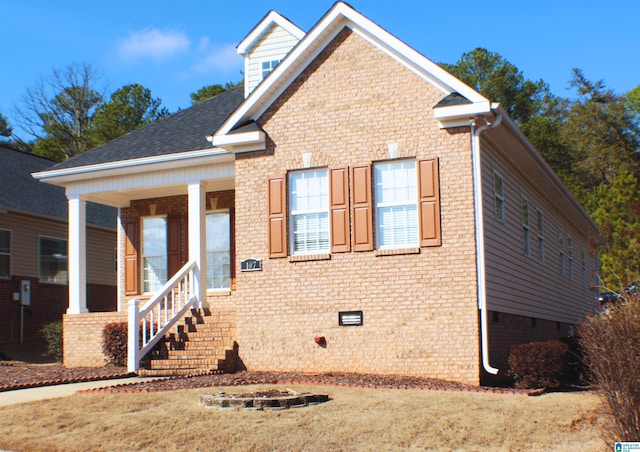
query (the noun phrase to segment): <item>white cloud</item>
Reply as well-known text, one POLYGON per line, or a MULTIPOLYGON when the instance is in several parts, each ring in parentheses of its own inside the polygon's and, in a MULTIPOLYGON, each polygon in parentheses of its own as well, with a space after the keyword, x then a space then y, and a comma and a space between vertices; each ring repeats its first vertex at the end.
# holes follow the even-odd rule
POLYGON ((190 44, 189 38, 182 32, 166 32, 156 29, 149 29, 151 30, 130 33, 128 37, 119 41, 117 45, 117 50, 120 57, 126 61, 135 62, 146 59, 150 59, 157 62, 166 61, 189 48, 190 44))
POLYGON ((238 76, 240 71, 243 67, 243 59, 237 54, 235 45, 231 44, 227 44, 219 46, 215 46, 211 45, 207 38, 200 39, 200 48, 203 54, 193 68, 193 72, 203 74, 218 72, 229 74, 236 72, 238 76))

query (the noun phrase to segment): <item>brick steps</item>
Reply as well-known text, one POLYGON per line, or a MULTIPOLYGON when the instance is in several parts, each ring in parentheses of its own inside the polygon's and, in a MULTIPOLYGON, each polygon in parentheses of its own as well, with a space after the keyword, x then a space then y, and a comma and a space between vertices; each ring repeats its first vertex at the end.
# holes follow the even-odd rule
POLYGON ((219 319, 206 310, 194 309, 180 324, 176 325, 154 349, 141 364, 139 375, 152 376, 187 375, 200 374, 215 371, 234 372, 236 368, 236 353, 234 349, 235 344, 231 335, 232 325, 219 319))

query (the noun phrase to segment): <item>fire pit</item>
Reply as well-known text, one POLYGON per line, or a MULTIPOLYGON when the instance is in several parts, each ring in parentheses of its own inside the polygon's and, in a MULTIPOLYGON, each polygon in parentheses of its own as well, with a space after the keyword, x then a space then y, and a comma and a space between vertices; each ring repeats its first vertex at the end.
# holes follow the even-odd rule
POLYGON ((297 393, 291 390, 284 391, 273 389, 269 390, 238 394, 228 394, 221 392, 215 395, 199 395, 199 404, 208 407, 233 408, 242 408, 259 410, 270 409, 285 409, 303 407, 329 401, 329 396, 325 394, 303 393, 297 393))

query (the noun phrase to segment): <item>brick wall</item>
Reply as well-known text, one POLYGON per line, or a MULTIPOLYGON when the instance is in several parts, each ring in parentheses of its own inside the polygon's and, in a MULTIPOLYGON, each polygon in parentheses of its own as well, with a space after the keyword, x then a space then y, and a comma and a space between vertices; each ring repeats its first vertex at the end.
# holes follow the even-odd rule
POLYGON ((250 257, 262 258, 264 271, 238 273, 236 293, 239 355, 248 368, 259 370, 372 372, 423 375, 478 384, 480 371, 470 140, 468 128, 440 130, 431 109, 443 97, 441 93, 358 36, 344 30, 258 120, 268 136, 268 150, 238 155, 236 161, 236 244, 238 261, 250 257), (376 256, 376 252, 351 252, 331 255, 329 260, 294 262, 288 259, 269 259, 267 245, 267 180, 270 175, 303 168, 302 153, 312 153, 311 167, 365 164, 388 158, 387 144, 398 143, 398 157, 440 157, 442 247, 422 248, 419 254, 376 256), (364 326, 338 327, 338 311, 363 310, 364 326), (325 336, 326 348, 314 344, 314 336, 325 336))
MULTIPOLYGON (((20 276, 14 276, 10 279, 0 279, 0 335, 0 343, 19 342, 20 338, 20 301, 13 301, 13 293, 20 292, 20 285, 22 280, 31 280, 31 305, 24 307, 24 341, 42 338, 40 331, 42 327, 48 323, 61 320, 68 307, 68 286, 62 285, 40 283, 37 278, 32 278, 20 276)), ((114 311, 116 307, 116 287, 107 285, 87 284, 87 302, 89 311, 114 311)))
POLYGON ((500 369, 502 374, 508 372, 508 357, 511 346, 531 342, 552 340, 568 337, 573 326, 565 323, 511 314, 493 312, 489 311, 488 316, 488 328, 489 356, 491 365, 500 369))
POLYGON ((102 351, 102 332, 104 328, 108 323, 117 322, 125 322, 127 313, 107 312, 102 313, 92 313, 68 315, 63 315, 63 363, 65 367, 103 367, 105 364, 105 357, 102 351))

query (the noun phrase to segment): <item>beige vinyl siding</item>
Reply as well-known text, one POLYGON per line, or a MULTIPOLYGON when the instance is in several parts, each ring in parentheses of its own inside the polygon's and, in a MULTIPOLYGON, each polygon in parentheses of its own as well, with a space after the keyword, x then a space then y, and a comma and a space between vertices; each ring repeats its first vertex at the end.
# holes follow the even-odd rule
MULTIPOLYGON (((593 253, 589 252, 587 235, 576 228, 566 212, 562 212, 536 185, 484 141, 482 147, 483 194, 484 199, 487 300, 489 310, 562 322, 575 323, 596 307, 596 293, 593 289, 596 271, 596 259, 593 253), (573 277, 569 279, 567 269, 563 276, 560 271, 559 237, 572 240, 573 254, 573 277), (503 177, 504 197, 504 222, 495 217, 493 181, 495 171, 503 177), (530 253, 525 255, 523 247, 522 198, 528 199, 530 239, 530 253), (544 262, 541 262, 537 236, 538 208, 543 214, 544 262), (582 250, 585 251, 587 277, 585 286, 582 276, 582 250)), ((568 253, 565 246, 565 270, 568 266, 568 253)))
POLYGON ((286 55, 297 43, 298 39, 279 26, 273 26, 259 41, 251 50, 250 54, 246 67, 246 82, 248 85, 248 91, 251 92, 262 80, 262 61, 282 60, 286 55))
MULTIPOLYGON (((14 213, 9 213, 0 216, 0 223, 3 229, 11 230, 11 274, 25 277, 38 278, 38 246, 39 236, 68 240, 67 222, 53 220, 14 213)), ((88 227, 87 232, 87 282, 97 284, 116 285, 116 275, 113 258, 116 244, 115 231, 107 231, 88 227)))

